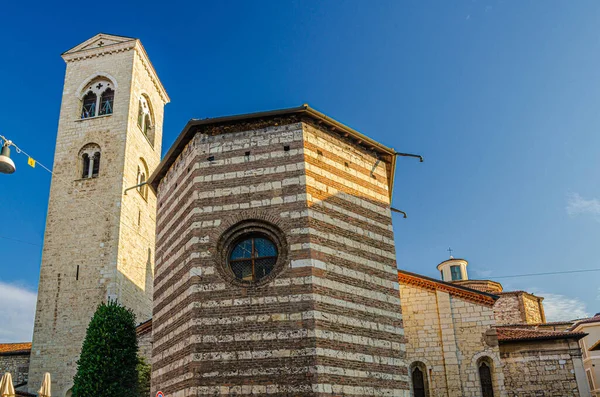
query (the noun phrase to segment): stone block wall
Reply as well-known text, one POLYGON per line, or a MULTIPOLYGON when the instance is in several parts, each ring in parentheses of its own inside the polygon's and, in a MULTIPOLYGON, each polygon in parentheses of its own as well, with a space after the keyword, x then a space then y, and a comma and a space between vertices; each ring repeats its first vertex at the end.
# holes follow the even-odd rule
POLYGON ((497 325, 518 324, 540 324, 546 321, 542 303, 543 298, 522 291, 507 292, 499 293, 500 298, 496 302, 494 306, 494 312, 497 325))
POLYGON ((155 287, 153 369, 153 392, 159 389, 174 397, 197 395, 244 395, 301 396, 350 395, 359 396, 408 395, 402 328, 387 184, 387 164, 381 161, 371 177, 370 172, 377 160, 373 155, 302 120, 292 118, 277 119, 262 123, 206 127, 198 131, 158 187, 157 254, 155 287), (249 220, 268 223, 280 231, 284 263, 267 282, 256 286, 241 285, 228 277, 219 240, 234 225, 249 220))
POLYGON ((488 357, 492 365, 495 396, 506 396, 498 346, 493 330, 494 324, 493 311, 490 304, 487 305, 470 301, 443 291, 425 288, 401 282, 400 287, 401 302, 407 302, 403 306, 403 316, 406 338, 407 363, 412 364, 419 362, 423 363, 427 370, 430 397, 446 397, 481 396, 481 390, 478 371, 478 360, 488 357))
POLYGON ((556 397, 580 397, 575 374, 577 364, 575 360, 581 361, 581 353, 575 340, 558 340, 554 341, 504 342, 500 345, 500 349, 506 388, 509 397, 535 397, 539 396, 556 397))
POLYGON ((0 374, 11 373, 12 378, 15 385, 28 381, 29 368, 30 358, 30 353, 28 352, 24 354, 0 354, 0 374))

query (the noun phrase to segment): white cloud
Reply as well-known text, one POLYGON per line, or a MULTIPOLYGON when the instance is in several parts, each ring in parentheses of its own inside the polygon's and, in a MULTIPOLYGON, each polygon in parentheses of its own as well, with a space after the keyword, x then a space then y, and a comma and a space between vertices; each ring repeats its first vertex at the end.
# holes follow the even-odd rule
POLYGON ((544 297, 543 303, 546 320, 550 322, 555 321, 564 321, 588 317, 590 316, 586 309, 585 304, 580 300, 576 298, 572 298, 559 294, 543 293, 536 293, 537 296, 544 297))
POLYGON ((34 321, 37 296, 36 292, 14 284, 5 283, 0 281, 0 343, 15 342, 28 342, 32 340, 33 327, 34 321))
POLYGON ((571 216, 586 215, 590 215, 594 217, 597 221, 600 221, 600 200, 594 198, 588 200, 582 197, 577 193, 569 193, 567 199, 567 205, 566 209, 567 213, 571 216))

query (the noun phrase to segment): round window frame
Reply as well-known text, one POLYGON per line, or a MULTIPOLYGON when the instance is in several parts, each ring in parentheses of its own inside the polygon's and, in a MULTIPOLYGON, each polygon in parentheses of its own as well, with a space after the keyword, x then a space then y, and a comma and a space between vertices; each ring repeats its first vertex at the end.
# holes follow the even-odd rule
POLYGON ((270 223, 260 220, 248 220, 237 223, 225 231, 219 239, 217 249, 218 254, 217 257, 218 262, 216 268, 223 278, 233 285, 249 288, 250 287, 258 287, 266 285, 278 276, 286 266, 288 255, 288 245, 284 233, 276 226, 270 223), (243 280, 238 278, 233 272, 229 264, 230 254, 237 244, 246 239, 251 238, 256 238, 256 236, 267 238, 276 248, 278 255, 272 270, 268 275, 257 280, 243 280))

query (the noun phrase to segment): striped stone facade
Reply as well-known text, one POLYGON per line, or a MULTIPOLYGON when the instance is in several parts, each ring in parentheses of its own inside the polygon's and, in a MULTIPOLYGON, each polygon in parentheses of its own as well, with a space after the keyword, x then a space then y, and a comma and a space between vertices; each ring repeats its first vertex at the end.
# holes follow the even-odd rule
POLYGON ((314 115, 298 111, 286 114, 240 117, 227 121, 202 121, 188 126, 176 144, 179 152, 170 151, 151 181, 158 195, 157 241, 153 325, 153 392, 160 390, 173 397, 202 395, 345 396, 408 396, 408 380, 389 202, 393 159, 375 153, 377 149, 362 146, 346 132, 333 131, 314 115), (220 242, 232 227, 252 229, 252 223, 268 224, 281 238, 279 267, 262 283, 245 285, 228 278, 220 242))

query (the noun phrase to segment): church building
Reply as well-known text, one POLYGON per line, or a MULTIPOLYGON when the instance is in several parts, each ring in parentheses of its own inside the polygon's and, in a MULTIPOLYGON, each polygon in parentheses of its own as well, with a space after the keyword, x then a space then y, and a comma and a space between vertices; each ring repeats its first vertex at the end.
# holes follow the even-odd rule
POLYGON ((156 263, 153 325, 152 388, 173 397, 197 395, 352 396, 409 396, 409 392, 390 203, 394 179, 395 151, 305 105, 296 108, 219 118, 190 121, 149 180, 158 198, 156 263))

